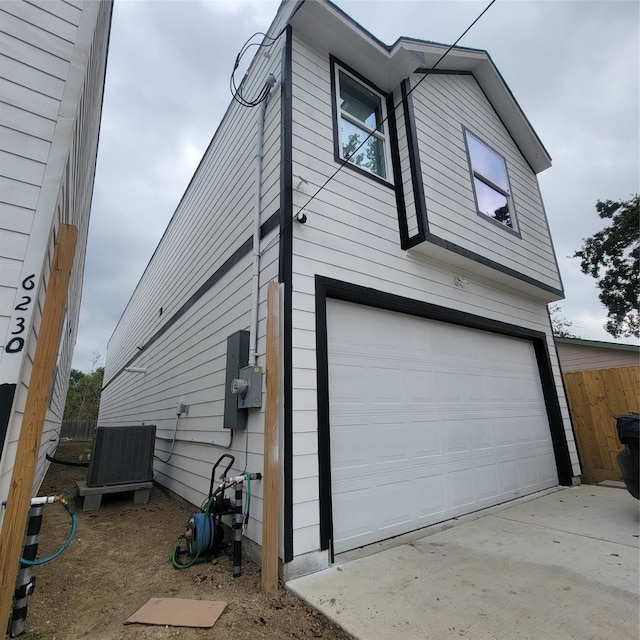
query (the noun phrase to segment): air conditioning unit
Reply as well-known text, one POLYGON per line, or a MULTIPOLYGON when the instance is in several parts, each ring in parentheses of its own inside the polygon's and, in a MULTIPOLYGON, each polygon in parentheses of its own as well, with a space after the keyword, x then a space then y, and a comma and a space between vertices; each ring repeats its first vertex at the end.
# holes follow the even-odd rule
POLYGON ((153 461, 156 425, 138 425, 112 427, 98 426, 95 432, 88 471, 87 486, 94 487, 152 481, 153 474, 153 461))

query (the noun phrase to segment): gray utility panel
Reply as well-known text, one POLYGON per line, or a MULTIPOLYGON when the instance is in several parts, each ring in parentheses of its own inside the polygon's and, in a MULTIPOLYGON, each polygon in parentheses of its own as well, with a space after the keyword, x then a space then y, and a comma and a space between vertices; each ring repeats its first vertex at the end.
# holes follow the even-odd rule
POLYGON ((238 407, 238 397, 234 382, 239 376, 240 369, 247 367, 248 363, 249 343, 249 331, 241 330, 227 337, 227 349, 223 427, 230 429, 245 429, 247 422, 247 410, 238 407))

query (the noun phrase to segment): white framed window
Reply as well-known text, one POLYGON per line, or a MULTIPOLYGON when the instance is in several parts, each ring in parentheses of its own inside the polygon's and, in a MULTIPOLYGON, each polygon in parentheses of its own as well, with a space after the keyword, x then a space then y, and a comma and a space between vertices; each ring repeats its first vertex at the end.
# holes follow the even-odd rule
POLYGON ((335 142, 337 159, 345 160, 352 165, 387 182, 392 182, 389 134, 386 119, 387 115, 386 98, 383 94, 359 79, 352 73, 335 63, 334 69, 335 121, 335 142))
POLYGON ((515 214, 506 163, 504 158, 476 136, 465 129, 465 139, 472 178, 473 188, 478 213, 495 221, 507 228, 515 231, 515 214))

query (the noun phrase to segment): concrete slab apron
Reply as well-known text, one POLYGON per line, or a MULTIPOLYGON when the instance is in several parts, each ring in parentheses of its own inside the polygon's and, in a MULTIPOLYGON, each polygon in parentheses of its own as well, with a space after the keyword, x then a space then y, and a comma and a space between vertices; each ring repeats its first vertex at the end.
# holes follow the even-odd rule
POLYGON ((637 640, 639 636, 638 619, 639 562, 638 547, 638 503, 625 490, 585 485, 548 494, 462 523, 368 557, 357 559, 287 583, 288 588, 360 640, 470 638, 553 640, 558 639, 637 640))

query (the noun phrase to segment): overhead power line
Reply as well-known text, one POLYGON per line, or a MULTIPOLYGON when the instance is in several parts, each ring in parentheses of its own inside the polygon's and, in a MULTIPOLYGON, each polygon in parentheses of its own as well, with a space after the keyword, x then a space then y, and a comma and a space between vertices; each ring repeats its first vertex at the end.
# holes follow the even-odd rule
MULTIPOLYGON (((453 44, 449 46, 432 67, 426 71, 422 78, 407 92, 406 98, 431 74, 458 43, 484 15, 497 0, 492 0, 485 8, 457 39, 453 44)), ((362 148, 373 135, 372 131, 349 156, 343 160, 339 166, 329 178, 328 178, 296 213, 295 217, 301 214, 308 206, 327 186, 348 163, 350 159, 362 148)), ((386 122, 396 111, 404 101, 404 98, 394 106, 384 119, 380 123, 379 127, 386 122)), ((291 223, 294 217, 286 223, 291 223)))
POLYGON ((234 100, 245 107, 252 108, 263 102, 267 97, 272 87, 267 81, 260 91, 257 96, 252 99, 246 98, 242 93, 243 85, 249 73, 245 74, 239 85, 236 84, 235 75, 241 60, 251 47, 266 48, 268 49, 276 43, 286 30, 288 25, 304 3, 304 0, 296 8, 288 19, 286 24, 274 38, 262 32, 256 32, 246 40, 236 58, 233 69, 230 76, 229 85, 230 91, 234 100), (263 36, 263 41, 259 43, 251 41, 257 36, 263 36))

